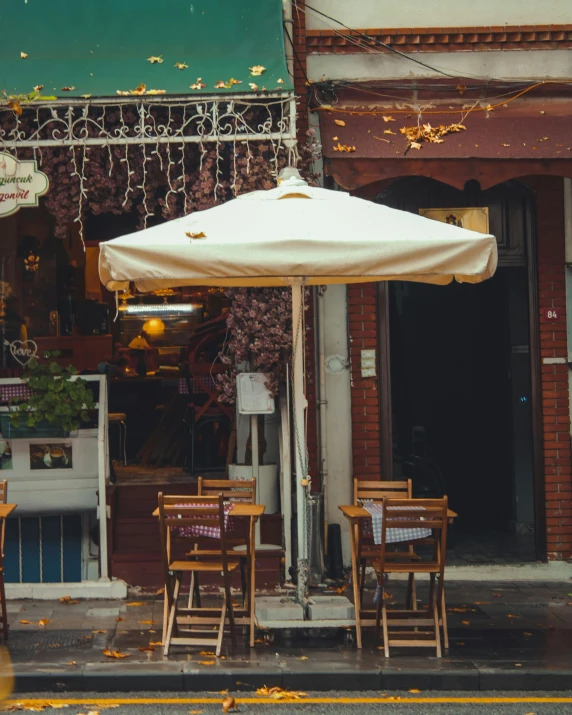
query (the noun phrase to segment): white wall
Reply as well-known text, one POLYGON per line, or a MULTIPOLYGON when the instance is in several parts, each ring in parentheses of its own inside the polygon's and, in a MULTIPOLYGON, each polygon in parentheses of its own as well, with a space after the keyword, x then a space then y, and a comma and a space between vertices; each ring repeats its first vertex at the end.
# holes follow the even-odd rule
MULTIPOLYGON (((500 79, 572 79, 572 50, 536 50, 534 51, 506 51, 431 53, 415 53, 410 56, 435 68, 443 70, 458 77, 478 77, 500 79)), ((362 80, 383 80, 440 77, 438 73, 401 57, 383 52, 369 54, 327 55, 309 54, 307 59, 308 75, 312 81, 320 81, 329 79, 362 80)))
MULTIPOLYGON (((323 12, 350 27, 359 29, 376 28, 447 27, 456 27, 502 25, 566 24, 572 22, 572 2, 568 0, 505 0, 501 3, 496 0, 479 0, 475 3, 464 0, 428 0, 424 2, 409 0, 398 2, 382 2, 378 0, 310 0, 309 6, 323 12)), ((340 27, 307 9, 307 29, 339 28, 340 27)))
MULTIPOLYGON (((351 562, 349 543, 349 528, 347 520, 338 509, 339 504, 351 504, 353 499, 352 488, 351 398, 350 369, 344 369, 339 372, 326 371, 326 384, 327 410, 326 415, 327 437, 327 457, 328 471, 326 493, 327 505, 326 518, 329 523, 337 523, 341 526, 344 565, 351 562)), ((347 289, 345 285, 330 285, 324 294, 325 328, 325 348, 326 366, 329 357, 338 355, 346 362, 349 358, 347 323, 347 289)))

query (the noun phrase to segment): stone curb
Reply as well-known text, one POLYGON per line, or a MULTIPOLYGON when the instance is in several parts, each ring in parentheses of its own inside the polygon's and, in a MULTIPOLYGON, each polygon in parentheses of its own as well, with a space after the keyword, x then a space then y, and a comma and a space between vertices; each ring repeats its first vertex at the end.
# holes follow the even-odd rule
POLYGON ((372 670, 341 669, 335 668, 329 670, 267 669, 240 668, 234 669, 216 668, 209 671, 192 663, 174 663, 155 668, 148 665, 124 667, 102 668, 100 664, 88 665, 72 670, 59 667, 21 670, 15 669, 15 693, 110 692, 197 692, 227 690, 234 692, 251 692, 264 685, 270 687, 277 686, 293 690, 316 691, 342 690, 347 691, 386 691, 417 689, 422 692, 431 690, 450 691, 561 691, 571 689, 572 669, 560 670, 537 668, 498 668, 468 663, 466 668, 419 669, 395 668, 372 670))

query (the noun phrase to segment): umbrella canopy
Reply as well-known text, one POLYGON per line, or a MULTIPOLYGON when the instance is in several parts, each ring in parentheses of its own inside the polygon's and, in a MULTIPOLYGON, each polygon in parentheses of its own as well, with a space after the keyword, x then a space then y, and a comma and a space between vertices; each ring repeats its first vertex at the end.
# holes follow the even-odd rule
POLYGON ((396 279, 441 284, 453 281, 476 283, 492 276, 496 267, 497 251, 495 238, 353 197, 346 193, 310 187, 299 179, 291 178, 275 189, 250 193, 215 207, 101 244, 100 278, 108 290, 124 290, 132 280, 142 292, 192 285, 241 286, 282 286, 290 284, 284 278, 301 277, 305 284, 347 283, 396 279))
POLYGON ((292 286, 293 366, 293 430, 295 446, 298 560, 298 599, 307 604, 308 544, 307 498, 310 486, 305 436, 305 410, 303 350, 303 285, 391 280, 405 280, 447 285, 454 279, 461 282, 478 283, 492 276, 497 264, 497 247, 495 238, 353 197, 346 193, 310 187, 298 177, 292 176, 275 189, 250 193, 216 207, 100 244, 100 279, 110 291, 126 290, 132 280, 142 292, 192 285, 241 286, 292 286))

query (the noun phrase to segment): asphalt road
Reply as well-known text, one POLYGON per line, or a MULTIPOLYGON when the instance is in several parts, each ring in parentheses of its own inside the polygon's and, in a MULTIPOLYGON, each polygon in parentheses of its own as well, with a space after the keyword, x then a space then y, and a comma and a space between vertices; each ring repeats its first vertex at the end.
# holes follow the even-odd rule
MULTIPOLYGON (((572 712, 572 691, 561 693, 488 692, 484 693, 456 692, 441 693, 432 691, 425 693, 407 693, 351 692, 307 693, 307 697, 293 702, 268 702, 267 698, 245 693, 235 693, 239 713, 286 715, 304 714, 321 715, 347 715, 354 713, 369 715, 384 713, 399 715, 441 714, 452 715, 560 715, 572 712), (376 702, 366 702, 372 698, 376 702)), ((68 715, 86 714, 95 711, 103 715, 187 715, 209 715, 222 712, 222 704, 227 695, 223 693, 116 693, 101 694, 80 693, 72 694, 19 694, 3 705, 5 710, 17 703, 22 703, 22 710, 26 711, 33 701, 49 704, 60 705, 58 709, 45 708, 44 713, 62 713, 61 704, 68 705, 64 711, 68 715), (120 701, 118 707, 109 708, 114 702, 120 701), (147 702, 131 702, 135 699, 147 702)))

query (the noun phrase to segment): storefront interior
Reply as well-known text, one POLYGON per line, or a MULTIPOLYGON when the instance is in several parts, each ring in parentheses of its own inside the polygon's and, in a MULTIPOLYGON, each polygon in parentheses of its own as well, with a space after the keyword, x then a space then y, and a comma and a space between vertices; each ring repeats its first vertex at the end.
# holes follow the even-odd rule
POLYGON ((535 538, 531 379, 529 323, 529 294, 526 246, 530 206, 525 188, 511 182, 481 193, 474 181, 462 192, 430 179, 412 178, 398 182, 377 200, 416 212, 422 207, 489 206, 490 230, 499 240, 499 268, 492 279, 476 286, 453 283, 445 287, 411 283, 396 283, 391 286, 390 317, 392 420, 395 473, 412 477, 415 496, 437 496, 447 493, 452 508, 464 516, 450 533, 449 562, 464 565, 533 561, 537 558, 535 538))

